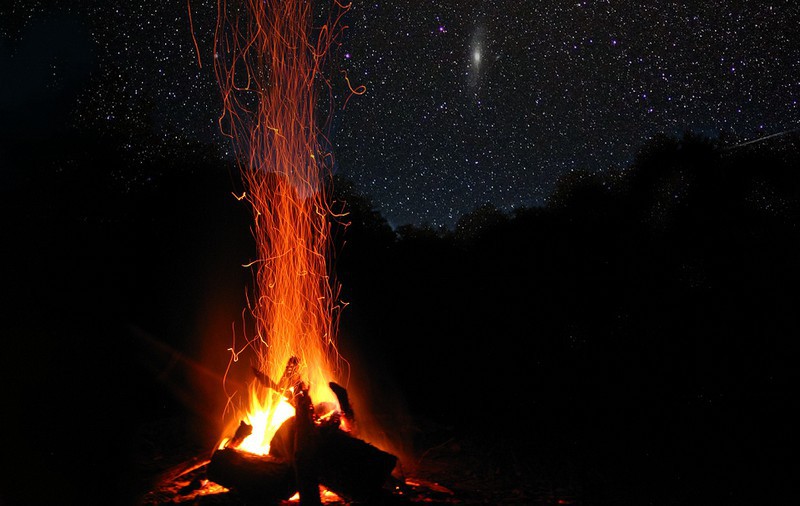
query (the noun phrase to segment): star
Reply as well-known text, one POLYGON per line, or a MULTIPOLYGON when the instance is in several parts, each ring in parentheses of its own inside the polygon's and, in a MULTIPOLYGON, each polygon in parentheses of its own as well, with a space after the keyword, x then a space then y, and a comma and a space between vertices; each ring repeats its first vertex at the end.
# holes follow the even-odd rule
MULTIPOLYGON (((403 0, 391 3, 376 2, 354 7, 347 16, 337 61, 353 86, 363 85, 367 91, 336 110, 330 137, 338 171, 375 200, 376 208, 393 222, 450 226, 480 203, 489 202, 504 210, 541 204, 563 175, 580 168, 598 171, 619 169, 630 163, 644 139, 663 133, 680 135, 684 129, 724 138, 734 143, 796 128, 800 121, 795 28, 800 21, 799 10, 758 3, 744 9, 735 0, 714 0, 712 10, 680 4, 659 11, 642 2, 627 2, 624 8, 613 2, 467 2, 452 0, 419 3, 403 0)), ((142 0, 135 9, 121 1, 89 2, 69 9, 69 19, 80 19, 85 32, 69 27, 69 42, 84 37, 95 53, 96 64, 72 108, 82 128, 117 128, 133 158, 145 162, 158 155, 161 146, 131 132, 131 127, 148 128, 167 145, 180 139, 229 146, 219 131, 220 95, 213 71, 216 12, 212 2, 191 2, 194 33, 190 33, 185 4, 142 0)), ((37 37, 66 52, 74 45, 47 39, 47 2, 31 2, 39 7, 19 11, 0 31, 11 44, 0 47, 0 71, 17 76, 22 59, 45 60, 55 75, 40 82, 63 89, 70 81, 69 52, 33 54, 37 37)), ((338 68, 329 76, 341 103, 350 93, 338 68)), ((11 104, 31 86, 11 86, 2 104, 11 104)), ((48 96, 59 90, 46 88, 48 96)))

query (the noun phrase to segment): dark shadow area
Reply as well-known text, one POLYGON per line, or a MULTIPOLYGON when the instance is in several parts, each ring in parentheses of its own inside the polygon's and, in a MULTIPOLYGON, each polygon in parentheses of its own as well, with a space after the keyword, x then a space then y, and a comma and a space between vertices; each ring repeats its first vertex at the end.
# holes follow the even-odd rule
POLYGON ((354 309, 344 321, 358 320, 361 345, 390 366, 413 412, 424 413, 455 434, 468 430, 472 441, 482 441, 488 457, 497 440, 511 447, 505 462, 551 462, 550 472, 566 469, 559 479, 578 484, 585 504, 743 504, 779 501, 790 495, 788 473, 794 427, 792 384, 794 343, 798 330, 796 286, 798 282, 800 178, 800 138, 787 136, 774 142, 731 149, 688 135, 683 138, 657 137, 641 149, 632 167, 598 174, 574 173, 562 179, 546 207, 503 213, 488 204, 461 218, 453 232, 406 226, 393 233, 363 197, 343 195, 343 200, 354 203, 349 238, 339 258, 345 295, 354 309))

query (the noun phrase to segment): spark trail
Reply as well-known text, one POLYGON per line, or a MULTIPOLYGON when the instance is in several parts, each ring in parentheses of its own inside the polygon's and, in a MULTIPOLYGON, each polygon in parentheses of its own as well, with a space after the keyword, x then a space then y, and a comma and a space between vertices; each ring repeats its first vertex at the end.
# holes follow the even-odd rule
MULTIPOLYGON (((328 385, 329 381, 345 382, 346 363, 337 352, 338 287, 329 268, 332 211, 328 202, 331 160, 324 133, 331 111, 320 112, 320 93, 330 93, 330 84, 325 75, 325 61, 341 29, 338 22, 350 6, 334 3, 326 23, 315 28, 310 0, 244 0, 237 2, 219 0, 215 44, 214 66, 224 105, 219 127, 232 141, 245 189, 243 197, 252 207, 252 229, 258 257, 251 263, 255 285, 247 309, 253 320, 253 335, 231 350, 231 365, 245 350, 255 355, 254 366, 261 374, 279 382, 293 356, 299 358, 297 375, 309 384, 312 400, 337 402, 328 385)), ((254 436, 261 440, 241 446, 259 453, 267 452, 267 444, 280 423, 294 412, 283 397, 252 383, 246 417, 237 411, 232 420, 243 419, 254 425, 254 436)))

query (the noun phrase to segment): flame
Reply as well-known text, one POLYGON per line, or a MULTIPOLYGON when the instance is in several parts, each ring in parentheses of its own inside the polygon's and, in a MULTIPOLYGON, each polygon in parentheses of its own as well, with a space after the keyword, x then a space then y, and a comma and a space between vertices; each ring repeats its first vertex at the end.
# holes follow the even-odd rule
MULTIPOLYGON (((330 84, 323 74, 324 61, 339 31, 338 22, 350 6, 335 3, 327 23, 313 29, 310 0, 218 0, 218 20, 215 35, 215 72, 222 93, 223 112, 219 120, 221 131, 231 139, 246 192, 238 198, 248 201, 253 213, 252 229, 258 257, 248 265, 253 269, 255 286, 247 308, 253 323, 253 335, 237 348, 236 341, 230 350, 232 365, 243 351, 253 352, 253 368, 279 385, 285 377, 287 365, 294 357, 298 358, 295 374, 308 387, 312 401, 338 403, 327 383, 340 380, 346 363, 338 353, 336 342, 339 288, 329 269, 331 218, 337 217, 328 204, 331 157, 323 131, 329 117, 319 114, 318 100, 321 89, 330 91, 330 84)), ((290 403, 278 391, 251 381, 246 406, 233 407, 233 424, 242 419, 253 426, 253 434, 239 446, 255 453, 266 453, 271 437, 283 421, 295 413, 290 403)))

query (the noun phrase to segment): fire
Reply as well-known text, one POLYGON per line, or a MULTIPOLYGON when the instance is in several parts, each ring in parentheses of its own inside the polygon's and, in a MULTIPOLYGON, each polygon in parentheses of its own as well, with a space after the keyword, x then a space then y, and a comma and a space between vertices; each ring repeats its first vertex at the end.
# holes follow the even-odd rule
POLYGON ((251 205, 257 257, 249 266, 253 268, 255 285, 247 307, 253 323, 252 335, 237 347, 234 341, 229 368, 246 351, 254 357, 251 365, 262 381, 251 381, 245 406, 233 406, 232 421, 242 420, 253 426, 253 433, 238 447, 256 453, 267 453, 271 437, 283 421, 295 414, 289 399, 300 377, 314 403, 338 403, 328 384, 346 374, 346 363, 337 351, 338 286, 329 270, 332 211, 328 201, 328 177, 333 155, 326 151, 323 130, 328 118, 319 113, 319 92, 331 88, 323 73, 324 62, 336 38, 340 18, 350 7, 336 2, 327 23, 314 29, 310 0, 219 0, 214 65, 224 102, 219 128, 231 139, 246 192, 240 197, 251 205))
POLYGON ((260 397, 257 390, 251 389, 250 408, 243 420, 249 425, 253 427, 253 433, 242 441, 238 448, 255 454, 266 454, 269 450, 269 443, 272 436, 284 421, 294 415, 294 407, 287 401, 283 399, 274 405, 264 402, 262 397, 260 397))

